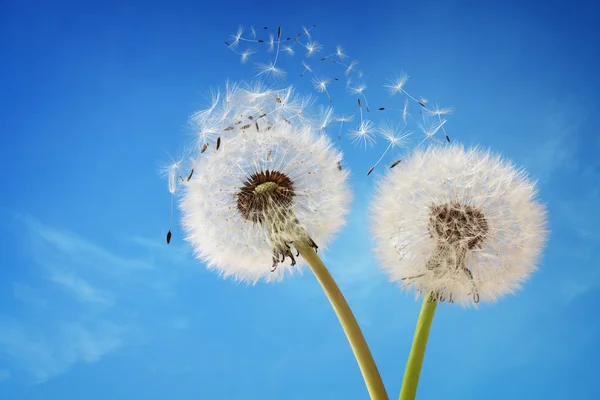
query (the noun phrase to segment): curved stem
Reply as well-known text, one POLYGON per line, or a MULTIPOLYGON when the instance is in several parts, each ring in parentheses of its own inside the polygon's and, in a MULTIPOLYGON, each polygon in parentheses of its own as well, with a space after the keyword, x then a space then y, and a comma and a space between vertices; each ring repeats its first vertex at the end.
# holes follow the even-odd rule
POLYGON ((437 301, 433 300, 429 291, 424 297, 423 303, 417 323, 412 346, 408 360, 406 365, 404 377, 399 398, 401 400, 415 400, 419 378, 430 330, 437 304, 437 301))
POLYGON ((339 320, 351 346, 361 371, 371 399, 378 399, 387 400, 388 398, 384 385, 365 339, 355 318, 343 295, 332 277, 314 249, 304 242, 295 242, 294 245, 298 251, 307 262, 326 294, 339 320))

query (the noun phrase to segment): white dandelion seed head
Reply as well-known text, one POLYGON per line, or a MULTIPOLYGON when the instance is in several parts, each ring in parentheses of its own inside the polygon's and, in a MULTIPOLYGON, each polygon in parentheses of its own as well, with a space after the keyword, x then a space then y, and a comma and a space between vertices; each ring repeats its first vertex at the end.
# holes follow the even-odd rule
POLYGON ((545 207, 535 200, 537 191, 534 183, 528 179, 524 171, 497 156, 477 148, 468 150, 458 145, 445 146, 432 146, 425 150, 417 150, 407 159, 393 169, 379 182, 377 193, 371 207, 373 230, 377 245, 376 251, 383 268, 393 280, 402 284, 404 288, 415 289, 417 296, 430 291, 438 301, 448 300, 464 306, 497 299, 518 289, 536 268, 536 264, 547 237, 545 207))
POLYGON ((235 127, 229 130, 222 129, 219 151, 213 147, 196 157, 194 177, 185 183, 180 205, 183 213, 183 226, 187 234, 186 238, 199 258, 223 275, 241 281, 255 282, 259 280, 276 281, 303 266, 302 258, 296 258, 293 242, 299 240, 315 243, 320 249, 325 248, 335 233, 344 225, 351 196, 347 183, 348 172, 337 167, 343 155, 334 148, 330 138, 318 133, 318 124, 292 119, 297 111, 289 111, 282 104, 297 102, 291 97, 292 90, 257 89, 269 94, 259 96, 256 89, 240 87, 230 97, 231 119, 224 122, 223 127, 235 127), (290 261, 298 262, 292 266, 290 261))

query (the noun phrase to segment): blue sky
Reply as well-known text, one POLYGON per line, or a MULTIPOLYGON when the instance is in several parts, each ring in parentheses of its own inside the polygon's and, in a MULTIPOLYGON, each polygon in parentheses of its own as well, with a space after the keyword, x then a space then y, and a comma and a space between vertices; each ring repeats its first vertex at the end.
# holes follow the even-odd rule
MULTIPOLYGON (((517 1, 395 2, 383 3, 311 2, 263 4, 239 2, 100 2, 36 1, 27 3, 3 0, 0 4, 0 155, 2 191, 0 214, 0 399, 362 399, 367 397, 357 365, 329 303, 309 271, 276 284, 237 285, 205 270, 182 240, 179 226, 174 226, 171 246, 164 243, 169 218, 169 194, 156 172, 167 151, 176 154, 186 138, 188 115, 206 105, 210 88, 253 76, 252 63, 243 66, 223 43, 239 24, 283 28, 284 33, 317 23, 313 37, 331 50, 339 43, 360 65, 371 105, 401 107, 403 99, 389 99, 381 85, 400 70, 411 75, 407 90, 455 110, 445 126, 453 140, 492 148, 526 168, 539 183, 541 198, 548 204, 551 235, 539 269, 520 293, 474 311, 444 304, 437 309, 418 393, 419 399, 565 399, 594 399, 600 397, 597 381, 600 353, 600 322, 596 312, 600 294, 599 235, 600 140, 596 124, 600 94, 598 9, 594 3, 546 1, 543 5, 517 1)), ((360 322, 392 399, 397 396, 420 304, 389 282, 374 260, 368 226, 368 203, 383 167, 367 178, 365 174, 384 146, 365 152, 341 140, 355 193, 350 221, 323 257, 360 322)), ((341 111, 350 111, 350 96, 339 91, 335 100, 341 111)), ((295 73, 288 81, 311 90, 295 73)), ((302 56, 281 61, 296 69, 302 56)))

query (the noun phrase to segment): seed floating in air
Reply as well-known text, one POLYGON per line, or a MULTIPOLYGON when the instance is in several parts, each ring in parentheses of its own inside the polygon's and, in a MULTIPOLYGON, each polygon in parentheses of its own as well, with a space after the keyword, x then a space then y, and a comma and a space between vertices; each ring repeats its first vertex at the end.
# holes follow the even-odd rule
POLYGON ((172 235, 170 229, 167 234, 166 239, 167 244, 170 244, 171 237, 172 235))
POLYGON ((401 163, 401 159, 400 159, 396 161, 390 166, 390 169, 395 167, 396 166, 400 163, 401 163))

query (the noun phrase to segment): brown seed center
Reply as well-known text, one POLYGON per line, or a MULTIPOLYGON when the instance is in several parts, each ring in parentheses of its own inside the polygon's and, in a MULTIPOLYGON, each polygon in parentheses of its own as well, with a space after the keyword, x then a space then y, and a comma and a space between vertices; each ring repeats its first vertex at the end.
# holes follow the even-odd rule
POLYGON ((294 195, 294 186, 292 180, 286 175, 278 171, 271 171, 267 170, 252 174, 249 179, 245 181, 238 194, 237 208, 244 219, 257 223, 263 223, 267 213, 278 209, 288 209, 291 203, 294 195))
POLYGON ((469 250, 480 246, 485 238, 489 230, 488 223, 483 213, 474 207, 469 205, 462 205, 458 203, 447 203, 431 207, 429 226, 429 233, 451 245, 466 245, 469 250))

